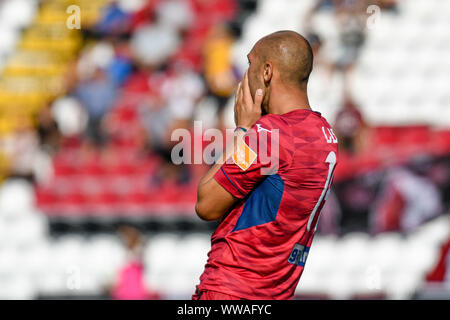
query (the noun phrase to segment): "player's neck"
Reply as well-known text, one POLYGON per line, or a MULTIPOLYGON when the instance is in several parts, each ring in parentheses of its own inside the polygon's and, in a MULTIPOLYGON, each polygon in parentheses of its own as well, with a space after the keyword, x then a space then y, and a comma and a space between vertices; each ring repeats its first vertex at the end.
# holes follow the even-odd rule
POLYGON ((276 94, 272 93, 270 96, 269 109, 269 113, 273 114, 277 114, 281 115, 298 109, 306 109, 311 110, 311 109, 306 91, 298 90, 288 90, 284 89, 277 90, 276 94))

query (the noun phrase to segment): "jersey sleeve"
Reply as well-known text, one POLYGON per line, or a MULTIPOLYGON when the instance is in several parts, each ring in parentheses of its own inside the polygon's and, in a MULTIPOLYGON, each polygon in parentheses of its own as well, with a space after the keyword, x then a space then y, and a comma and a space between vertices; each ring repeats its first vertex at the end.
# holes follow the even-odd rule
POLYGON ((221 167, 213 178, 231 194, 235 197, 241 199, 248 194, 269 175, 277 173, 281 166, 285 166, 289 157, 280 143, 281 139, 282 131, 275 127, 270 118, 261 118, 246 134, 239 144, 238 143, 233 154, 221 167))

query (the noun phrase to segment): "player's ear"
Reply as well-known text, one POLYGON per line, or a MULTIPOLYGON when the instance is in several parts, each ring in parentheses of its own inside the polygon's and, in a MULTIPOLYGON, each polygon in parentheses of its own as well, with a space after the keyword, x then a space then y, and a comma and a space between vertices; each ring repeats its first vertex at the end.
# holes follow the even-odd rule
POLYGON ((267 86, 269 84, 272 78, 273 74, 273 67, 272 63, 268 62, 264 64, 263 76, 264 82, 267 86))

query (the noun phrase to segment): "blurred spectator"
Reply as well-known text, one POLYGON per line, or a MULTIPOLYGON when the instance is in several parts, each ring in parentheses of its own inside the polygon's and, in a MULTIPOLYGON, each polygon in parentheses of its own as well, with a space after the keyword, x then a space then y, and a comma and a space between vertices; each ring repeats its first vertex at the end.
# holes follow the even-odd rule
POLYGON ((54 155, 59 148, 60 140, 60 133, 56 122, 53 117, 50 107, 47 106, 42 109, 38 115, 37 120, 37 130, 39 138, 39 142, 43 149, 50 155, 54 155))
POLYGON ((254 13, 258 5, 258 0, 239 0, 238 3, 239 9, 236 18, 231 21, 230 24, 230 28, 236 36, 237 37, 241 37, 245 21, 254 13))
POLYGON ((331 12, 333 13, 337 11, 340 6, 342 6, 342 5, 345 0, 315 0, 315 2, 313 6, 311 6, 310 10, 306 13, 304 22, 306 27, 310 32, 311 30, 311 26, 313 17, 319 12, 322 11, 331 12))
POLYGON ((320 35, 314 32, 309 32, 306 37, 311 46, 312 50, 313 50, 314 62, 317 62, 319 57, 321 57, 320 53, 323 43, 322 39, 321 39, 320 35))
POLYGON ((118 8, 119 8, 124 12, 129 13, 133 13, 143 9, 149 3, 153 2, 157 2, 159 1, 151 0, 116 0, 118 8))
POLYGON ((324 41, 320 35, 320 34, 312 30, 307 33, 306 37, 310 44, 312 48, 314 57, 313 64, 313 69, 314 71, 311 75, 311 80, 312 86, 317 87, 314 82, 318 81, 321 83, 328 82, 327 88, 322 88, 322 90, 328 92, 327 94, 329 97, 331 91, 329 87, 333 85, 331 77, 332 76, 333 68, 332 64, 324 52, 324 41))
POLYGON ((337 197, 341 213, 340 215, 334 215, 334 219, 339 218, 339 228, 340 234, 343 234, 351 232, 367 232, 369 225, 369 208, 376 197, 381 180, 383 176, 381 171, 374 171, 366 174, 355 176, 347 180, 335 182, 333 189, 337 197))
POLYGON ((4 150, 10 160, 9 167, 10 176, 15 177, 23 178, 33 182, 42 183, 48 180, 52 173, 51 158, 41 150, 39 143, 39 138, 33 126, 29 117, 25 116, 21 116, 18 122, 18 126, 15 131, 5 138, 1 140, 3 144, 0 149, 4 150))
MULTIPOLYGON (((7 154, 3 151, 3 147, 0 147, 0 183, 3 183, 3 180, 6 178, 9 171, 9 160, 7 154)), ((0 142, 0 146, 2 143, 3 142, 0 142)))
POLYGON ((116 98, 117 91, 114 84, 102 68, 97 68, 92 76, 85 81, 81 82, 76 89, 76 95, 82 104, 86 109, 89 117, 87 129, 87 137, 97 144, 101 145, 105 142, 105 138, 102 132, 101 126, 101 122, 104 115, 111 107, 116 98))
POLYGON ((226 25, 219 25, 211 30, 204 46, 204 72, 206 81, 209 88, 213 94, 219 97, 229 97, 233 93, 237 80, 233 72, 233 67, 231 59, 231 51, 234 40, 232 33, 226 25))
POLYGON ((94 76, 94 73, 99 69, 106 70, 113 60, 115 54, 113 45, 107 41, 99 41, 98 43, 87 45, 82 52, 78 61, 77 67, 77 71, 78 81, 87 81, 94 76))
POLYGON ((124 34, 128 32, 131 26, 131 14, 127 11, 138 8, 137 0, 131 0, 127 1, 113 1, 104 11, 100 21, 96 24, 95 29, 97 32, 103 35, 120 35, 124 34))
POLYGON ((204 53, 204 75, 210 94, 216 99, 219 110, 219 127, 223 127, 223 110, 229 97, 233 94, 235 88, 238 82, 239 77, 236 73, 233 67, 231 51, 235 40, 233 34, 226 25, 218 25, 211 30, 205 43, 203 51, 204 53))
POLYGON ((238 7, 237 6, 238 1, 234 0, 191 0, 192 7, 193 7, 197 17, 196 22, 199 27, 205 27, 210 28, 217 24, 230 21, 236 16, 238 7))
POLYGON ((149 25, 139 27, 133 35, 130 43, 134 56, 138 63, 146 67, 150 67, 153 69, 158 69, 165 63, 169 57, 175 53, 180 44, 180 38, 176 29, 160 24, 147 24, 149 25))
POLYGON ((182 64, 174 65, 174 74, 162 85, 162 94, 169 110, 174 120, 192 120, 192 116, 195 106, 204 93, 204 85, 200 76, 188 67, 182 64))
POLYGON ((320 10, 333 10, 338 6, 341 1, 342 0, 317 0, 315 4, 312 8, 311 12, 316 12, 320 10))
POLYGON ((443 212, 449 212, 450 208, 450 155, 438 157, 434 160, 432 165, 427 175, 432 182, 440 189, 441 193, 441 197, 443 201, 444 205, 443 212))
POLYGON ((156 8, 157 20, 160 24, 169 28, 181 31, 187 30, 191 25, 193 21, 194 17, 193 10, 191 6, 189 1, 181 0, 168 0, 159 2, 156 8))
POLYGON ((342 215, 342 211, 338 200, 334 191, 332 190, 329 194, 325 204, 322 209, 319 217, 317 230, 320 235, 339 235, 341 232, 340 226, 342 215))
POLYGON ((112 298, 118 300, 134 300, 155 299, 159 298, 158 294, 151 292, 146 286, 144 278, 144 264, 142 261, 142 250, 144 246, 144 241, 140 232, 132 226, 125 225, 118 228, 118 235, 122 240, 127 250, 127 261, 124 266, 120 269, 117 281, 111 291, 112 298))
POLYGON ((367 127, 362 114, 356 104, 349 95, 345 95, 342 107, 337 113, 334 125, 338 139, 340 150, 344 150, 350 153, 353 153, 361 150, 364 146, 365 131, 367 127))
POLYGON ((168 73, 153 74, 152 79, 159 82, 159 89, 155 94, 154 99, 143 99, 138 105, 138 112, 140 120, 148 135, 147 144, 150 152, 159 155, 163 161, 162 167, 154 178, 154 182, 159 184, 165 181, 178 181, 179 184, 188 181, 187 168, 183 165, 174 165, 171 158, 171 151, 175 142, 170 141, 171 132, 178 128, 190 129, 192 125, 192 117, 196 103, 202 97, 204 90, 204 85, 199 76, 187 67, 182 65, 177 65, 168 73))
POLYGON ((346 91, 349 88, 348 79, 350 73, 353 69, 358 58, 362 47, 365 41, 366 13, 367 1, 346 0, 338 1, 338 5, 336 9, 336 17, 339 31, 339 35, 337 53, 334 67, 339 71, 343 72, 344 78, 344 87, 346 91))
POLYGON ((92 77, 94 72, 99 68, 105 71, 108 75, 113 83, 118 86, 122 85, 129 75, 133 68, 132 53, 128 41, 120 38, 112 38, 108 40, 102 40, 94 44, 88 45, 83 51, 78 61, 77 66, 76 74, 78 77, 78 81, 84 81, 92 77))
POLYGON ((51 107, 52 114, 57 124, 60 133, 65 137, 70 137, 80 135, 85 129, 87 125, 88 116, 86 111, 81 104, 75 97, 71 96, 64 96, 54 101, 51 107))
POLYGON ((132 60, 132 53, 128 41, 119 39, 113 42, 114 57, 106 67, 108 73, 115 85, 120 86, 124 83, 133 70, 134 64, 132 60))
POLYGON ((411 165, 410 168, 404 167, 400 167, 389 169, 385 178, 381 191, 374 202, 371 213, 371 231, 375 234, 387 231, 412 231, 423 223, 442 213, 442 204, 438 188, 424 175, 423 168, 412 170, 411 165))
POLYGON ((331 13, 334 19, 333 24, 337 30, 328 35, 327 42, 332 44, 333 49, 329 49, 328 59, 330 60, 325 64, 329 64, 332 72, 340 72, 343 76, 343 84, 345 92, 349 88, 348 79, 350 74, 353 69, 358 58, 362 47, 365 41, 366 14, 366 10, 369 2, 365 0, 360 1, 352 0, 318 0, 316 3, 306 15, 304 23, 307 31, 314 34, 313 21, 316 14, 320 11, 326 11, 331 13))
POLYGON ((399 11, 398 4, 398 0, 378 0, 376 3, 382 10, 394 13, 398 13, 399 11))
POLYGON ((446 284, 450 284, 450 238, 440 247, 440 254, 437 262, 431 270, 430 270, 426 276, 426 281, 429 283, 444 285, 446 284))

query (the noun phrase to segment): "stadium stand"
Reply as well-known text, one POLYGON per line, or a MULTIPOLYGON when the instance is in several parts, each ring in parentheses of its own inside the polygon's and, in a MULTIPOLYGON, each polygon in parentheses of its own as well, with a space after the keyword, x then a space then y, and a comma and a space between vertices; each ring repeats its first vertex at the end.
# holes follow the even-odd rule
POLYGON ((429 282, 446 283, 449 273, 443 247, 450 237, 449 208, 450 101, 446 83, 450 66, 449 3, 436 0, 404 0, 389 8, 382 7, 379 17, 364 9, 361 13, 363 26, 349 31, 352 44, 340 42, 344 28, 335 17, 336 9, 327 1, 266 0, 252 1, 213 0, 103 1, 83 0, 3 0, 0 9, 0 299, 110 298, 122 267, 135 259, 114 232, 119 222, 136 225, 145 231, 145 240, 139 260, 144 266, 144 284, 148 291, 158 293, 148 298, 189 299, 202 271, 210 245, 210 232, 194 215, 196 185, 206 165, 174 166, 170 160, 170 131, 179 127, 192 131, 192 120, 202 120, 206 127, 233 128, 232 91, 247 66, 246 55, 258 38, 281 29, 294 29, 308 36, 316 53, 316 62, 309 89, 311 104, 337 126, 343 123, 339 138, 343 140, 345 127, 351 127, 348 144, 343 144, 333 192, 321 216, 321 224, 296 293, 296 299, 404 299, 433 297, 433 292, 423 293, 429 282), (81 7, 81 29, 68 29, 69 4, 81 7), (348 117, 357 118, 357 125, 349 124, 348 117), (337 115, 351 104, 350 111, 337 115))

